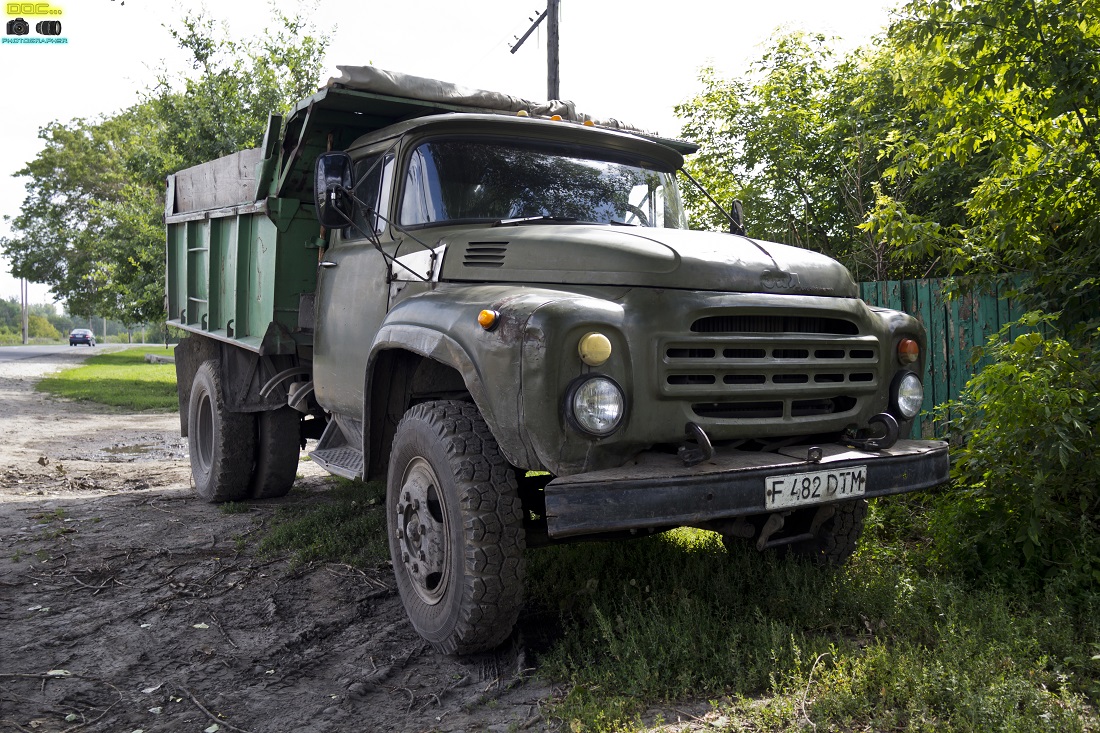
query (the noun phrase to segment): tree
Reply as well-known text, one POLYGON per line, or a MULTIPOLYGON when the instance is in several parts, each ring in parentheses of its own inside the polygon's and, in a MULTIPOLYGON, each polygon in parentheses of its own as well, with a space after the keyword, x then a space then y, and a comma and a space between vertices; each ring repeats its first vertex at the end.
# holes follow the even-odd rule
POLYGON ((895 78, 905 101, 904 112, 920 124, 919 135, 896 135, 890 153, 898 173, 944 195, 939 175, 946 170, 964 171, 969 188, 948 190, 946 197, 964 216, 950 226, 912 209, 894 197, 883 197, 868 223, 869 229, 923 243, 927 250, 936 252, 953 272, 979 275, 1026 274, 1034 303, 1046 311, 1062 311, 1064 325, 1098 318, 1096 290, 1100 268, 1100 218, 1100 151, 1098 113, 1100 102, 1100 0, 1080 0, 1069 4, 1055 0, 924 0, 907 5, 887 36, 895 60, 895 78))
POLYGON ((28 314, 28 329, 30 338, 41 338, 56 339, 60 338, 60 334, 57 329, 53 326, 45 316, 34 314, 28 314))
POLYGON ((195 75, 176 77, 164 70, 140 104, 102 118, 50 123, 39 132, 45 148, 16 175, 27 177, 27 195, 20 213, 11 221, 12 237, 0 239, 0 247, 13 263, 12 275, 48 284, 57 296, 67 301, 70 313, 103 315, 130 324, 163 320, 164 268, 163 216, 165 176, 173 171, 260 144, 269 113, 280 113, 315 88, 328 38, 316 35, 300 20, 277 14, 275 30, 243 42, 219 35, 212 21, 202 16, 184 20, 181 28, 170 31, 180 45, 192 54, 195 75))
MULTIPOLYGON (((930 260, 924 253, 897 248, 861 226, 887 184, 883 177, 889 163, 880 154, 897 122, 894 114, 899 107, 889 55, 877 47, 857 52, 838 62, 823 36, 794 33, 774 37, 745 79, 719 80, 711 69, 704 69, 700 78, 704 91, 676 109, 684 121, 683 136, 703 142, 700 152, 687 163, 689 170, 723 203, 738 197, 744 200, 749 235, 812 248, 842 260, 860 280, 925 274, 930 260)), ((690 188, 684 193, 695 226, 724 229, 724 221, 709 203, 690 188)))

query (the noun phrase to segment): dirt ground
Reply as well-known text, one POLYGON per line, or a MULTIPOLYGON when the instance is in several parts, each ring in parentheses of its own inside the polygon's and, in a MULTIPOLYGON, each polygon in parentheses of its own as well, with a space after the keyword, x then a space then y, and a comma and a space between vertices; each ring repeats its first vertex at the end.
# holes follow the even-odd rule
POLYGON ((320 501, 328 484, 324 473, 304 462, 297 490, 285 499, 254 504, 251 512, 232 514, 199 501, 190 489, 186 442, 180 439, 177 414, 138 414, 52 398, 33 391, 36 378, 88 355, 80 352, 0 364, 0 725, 0 731, 250 731, 499 731, 555 729, 543 707, 556 691, 533 678, 522 632, 499 653, 461 659, 439 655, 419 639, 405 618, 387 566, 368 572, 328 563, 293 568, 285 561, 257 557, 245 538, 269 523, 277 508, 289 502, 320 501))

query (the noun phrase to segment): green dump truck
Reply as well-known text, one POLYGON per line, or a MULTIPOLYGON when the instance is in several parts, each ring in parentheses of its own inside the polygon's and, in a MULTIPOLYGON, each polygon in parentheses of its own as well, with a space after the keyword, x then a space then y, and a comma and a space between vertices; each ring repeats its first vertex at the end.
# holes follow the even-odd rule
POLYGON ((778 548, 826 563, 843 561, 854 550, 869 498, 931 487, 948 479, 947 444, 906 438, 921 407, 926 333, 905 313, 868 307, 845 267, 817 253, 742 236, 738 211, 730 213, 731 233, 689 231, 678 189, 678 173, 694 145, 587 118, 565 102, 540 103, 372 69, 345 67, 325 88, 270 124, 262 146, 171 175, 166 202, 168 324, 189 333, 176 350, 181 429, 188 439, 195 489, 212 502, 283 496, 294 481, 300 450, 313 440, 312 461, 341 477, 385 480, 389 546, 400 596, 416 630, 439 651, 462 654, 491 648, 509 636, 522 604, 525 547, 562 541, 640 536, 684 525, 714 530, 732 545, 778 548))

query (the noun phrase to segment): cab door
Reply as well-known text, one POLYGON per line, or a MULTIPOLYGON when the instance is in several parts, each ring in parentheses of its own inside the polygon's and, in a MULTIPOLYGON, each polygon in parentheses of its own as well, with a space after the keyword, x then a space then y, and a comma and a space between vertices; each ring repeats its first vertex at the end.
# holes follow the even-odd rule
POLYGON ((352 224, 333 234, 330 247, 319 264, 314 347, 313 378, 317 402, 328 411, 362 419, 366 365, 371 344, 386 315, 389 293, 387 260, 375 245, 374 238, 391 258, 399 245, 393 240, 386 222, 389 216, 393 176, 393 154, 376 153, 359 160, 354 165, 355 194, 359 203, 352 224))

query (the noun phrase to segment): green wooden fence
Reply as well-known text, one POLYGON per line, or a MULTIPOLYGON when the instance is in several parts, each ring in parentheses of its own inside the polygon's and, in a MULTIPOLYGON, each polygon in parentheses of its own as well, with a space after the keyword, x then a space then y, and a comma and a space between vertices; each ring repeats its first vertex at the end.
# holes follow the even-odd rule
POLYGON ((902 310, 916 317, 929 333, 924 380, 925 391, 925 411, 913 431, 914 437, 945 437, 945 427, 933 421, 930 412, 932 408, 958 396, 968 380, 981 365, 974 360, 973 348, 983 344, 1005 324, 1019 319, 1024 313, 1023 306, 1009 295, 1014 285, 1010 280, 980 289, 965 287, 956 282, 934 279, 861 283, 861 297, 870 305, 902 310), (948 288, 954 286, 953 297, 947 297, 948 288))

